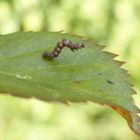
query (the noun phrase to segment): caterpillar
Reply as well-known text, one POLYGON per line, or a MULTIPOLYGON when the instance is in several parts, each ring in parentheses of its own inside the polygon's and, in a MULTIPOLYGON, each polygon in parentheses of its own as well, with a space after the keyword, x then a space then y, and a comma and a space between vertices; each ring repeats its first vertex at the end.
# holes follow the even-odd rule
POLYGON ((76 44, 72 43, 72 41, 66 39, 62 39, 62 41, 57 42, 56 46, 55 47, 52 52, 44 51, 42 55, 43 58, 47 58, 47 59, 51 60, 56 57, 58 57, 61 52, 61 50, 65 47, 69 48, 70 50, 71 48, 71 51, 77 50, 83 48, 84 48, 84 44, 82 43, 78 44, 77 42, 76 44))

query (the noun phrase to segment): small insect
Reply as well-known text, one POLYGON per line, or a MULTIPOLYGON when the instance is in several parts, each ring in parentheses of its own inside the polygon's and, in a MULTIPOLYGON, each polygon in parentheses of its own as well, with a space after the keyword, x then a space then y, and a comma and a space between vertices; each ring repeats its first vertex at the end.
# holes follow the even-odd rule
POLYGON ((65 47, 70 48, 72 51, 77 50, 83 48, 84 48, 84 44, 83 43, 77 44, 79 43, 75 44, 70 41, 71 40, 63 39, 62 41, 58 42, 56 46, 52 52, 49 52, 45 51, 42 55, 43 58, 47 58, 47 59, 51 60, 56 57, 58 57, 58 56, 61 52, 61 50, 65 47))
POLYGON ((106 81, 110 84, 114 84, 112 81, 108 80, 106 81))
POLYGON ((77 84, 80 84, 82 82, 79 80, 74 80, 73 82, 77 84))

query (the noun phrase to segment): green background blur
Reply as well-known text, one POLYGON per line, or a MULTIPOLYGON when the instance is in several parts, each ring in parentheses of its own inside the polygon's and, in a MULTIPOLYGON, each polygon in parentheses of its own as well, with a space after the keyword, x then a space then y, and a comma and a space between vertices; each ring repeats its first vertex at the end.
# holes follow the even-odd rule
MULTIPOLYGON (((138 94, 134 96, 137 105, 140 107, 140 33, 140 0, 0 0, 0 34, 5 34, 18 31, 36 31, 40 30, 57 31, 64 30, 64 32, 69 32, 80 35, 83 35, 94 40, 99 43, 107 44, 106 50, 116 53, 120 55, 117 59, 122 60, 128 63, 123 67, 129 70, 133 78, 132 79, 138 94)), ((82 104, 75 104, 71 103, 69 106, 58 103, 48 103, 34 99, 25 99, 2 95, 0 95, 0 140, 139 140, 140 138, 133 133, 128 126, 126 121, 118 114, 106 106, 104 107, 94 103, 82 104)))

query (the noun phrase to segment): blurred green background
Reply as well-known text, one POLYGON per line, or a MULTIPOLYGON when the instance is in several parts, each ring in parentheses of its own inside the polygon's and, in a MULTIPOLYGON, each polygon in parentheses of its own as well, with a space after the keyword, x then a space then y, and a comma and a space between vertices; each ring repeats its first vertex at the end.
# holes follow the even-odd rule
MULTIPOLYGON (((106 50, 116 53, 120 55, 117 59, 126 61, 128 63, 123 67, 129 70, 138 95, 134 96, 137 106, 140 106, 140 32, 140 0, 0 0, 0 34, 5 34, 18 31, 36 31, 40 30, 57 31, 64 30, 64 32, 69 32, 80 35, 83 35, 94 40, 99 43, 103 44, 107 44, 106 50)), ((94 103, 82 104, 76 104, 64 105, 60 103, 48 103, 34 99, 23 99, 4 95, 0 95, 0 140, 127 140, 139 140, 140 138, 133 133, 128 126, 126 121, 118 114, 106 106, 104 107, 94 103)))

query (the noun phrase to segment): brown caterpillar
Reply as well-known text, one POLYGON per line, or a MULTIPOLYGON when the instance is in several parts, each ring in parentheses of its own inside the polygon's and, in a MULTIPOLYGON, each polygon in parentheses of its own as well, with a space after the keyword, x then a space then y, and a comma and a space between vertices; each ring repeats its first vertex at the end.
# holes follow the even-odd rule
POLYGON ((49 52, 45 51, 42 55, 43 58, 47 58, 47 59, 51 60, 56 57, 60 54, 62 49, 65 47, 67 47, 71 49, 72 51, 77 50, 83 48, 84 48, 84 44, 83 43, 79 44, 78 43, 76 44, 72 43, 70 40, 64 39, 62 41, 58 42, 56 46, 52 52, 49 52))

